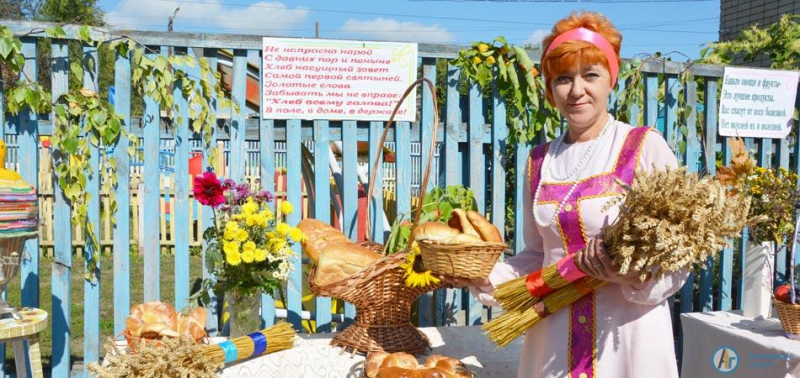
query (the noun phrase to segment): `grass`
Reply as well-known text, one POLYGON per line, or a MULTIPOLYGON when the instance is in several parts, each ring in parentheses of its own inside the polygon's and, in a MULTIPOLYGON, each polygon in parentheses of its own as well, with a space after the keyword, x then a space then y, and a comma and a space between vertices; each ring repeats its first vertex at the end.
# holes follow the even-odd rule
MULTIPOLYGON (((70 352, 72 364, 83 360, 84 302, 84 266, 82 257, 74 255, 71 276, 70 318, 71 330, 70 352)), ((114 333, 113 306, 113 256, 103 256, 101 263, 101 299, 100 320, 101 346, 114 333)), ((131 307, 143 302, 144 279, 143 274, 143 256, 133 252, 130 259, 131 307)), ((39 307, 52 314, 52 297, 51 292, 53 259, 48 257, 42 257, 40 264, 40 303, 39 307)), ((161 255, 161 275, 160 279, 161 301, 174 305, 174 260, 171 255, 161 255)), ((51 352, 52 354, 51 341, 52 332, 50 324, 40 334, 42 360, 45 371, 49 371, 51 352)), ((190 256, 190 280, 192 288, 198 287, 202 276, 202 265, 200 256, 190 256)), ((7 299, 12 306, 20 307, 20 278, 19 274, 8 284, 7 299)), ((12 348, 7 347, 5 371, 14 371, 14 367, 12 348)), ((106 351, 101 350, 101 358, 106 351)))

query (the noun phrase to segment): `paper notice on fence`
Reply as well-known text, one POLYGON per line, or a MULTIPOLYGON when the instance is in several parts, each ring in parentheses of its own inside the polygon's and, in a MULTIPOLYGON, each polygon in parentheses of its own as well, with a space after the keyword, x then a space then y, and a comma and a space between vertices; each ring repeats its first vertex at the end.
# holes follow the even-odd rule
POLYGON ((724 73, 719 113, 719 133, 723 136, 732 136, 766 138, 785 138, 792 129, 795 103, 800 72, 726 67, 724 73))
MULTIPOLYGON (((384 42, 278 38, 263 38, 263 92, 262 116, 267 119, 314 119, 386 121, 407 87, 417 78, 417 44, 384 42)), ((416 89, 403 103, 398 112, 397 121, 414 121, 416 113, 416 89)))

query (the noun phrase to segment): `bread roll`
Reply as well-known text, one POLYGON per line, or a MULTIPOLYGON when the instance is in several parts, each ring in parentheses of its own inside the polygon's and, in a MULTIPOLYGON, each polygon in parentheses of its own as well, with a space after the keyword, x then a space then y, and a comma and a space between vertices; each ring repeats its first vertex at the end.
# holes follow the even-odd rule
POLYGON ((317 285, 324 286, 333 283, 338 282, 359 272, 380 258, 378 254, 369 249, 360 246, 352 242, 343 242, 329 243, 325 249, 321 251, 314 281, 317 285))
POLYGON ((403 352, 396 352, 398 353, 393 353, 386 357, 381 365, 381 371, 385 368, 397 367, 407 369, 417 369, 419 366, 417 359, 413 355, 403 352))
POLYGON ((444 239, 440 243, 442 244, 455 245, 462 244, 481 243, 485 242, 479 237, 468 234, 460 234, 444 239))
POLYGON ((376 377, 381 366, 384 361, 390 354, 386 352, 380 351, 375 352, 370 352, 366 360, 365 367, 365 373, 367 378, 374 378, 376 377))
POLYGON ((484 241, 491 242, 503 242, 503 239, 498 229, 490 222, 479 213, 475 211, 468 211, 466 214, 468 220, 479 234, 484 241))
POLYGON ((449 357, 441 355, 437 355, 435 354, 428 357, 424 365, 424 367, 429 368, 436 367, 436 365, 439 361, 444 360, 449 358, 449 357))
POLYGON ((451 374, 457 378, 470 378, 470 372, 462 362, 458 360, 451 358, 447 357, 440 360, 436 363, 435 367, 451 374))
POLYGON ((426 222, 415 228, 413 240, 419 240, 440 241, 443 239, 453 236, 458 235, 460 231, 447 225, 447 224, 440 222, 426 222))
POLYGON ((381 368, 376 378, 456 378, 453 374, 438 368, 409 369, 396 367, 381 368))
POLYGON ((460 209, 454 209, 452 213, 452 217, 448 223, 452 227, 462 232, 462 233, 472 235, 480 238, 480 234, 477 232, 469 221, 464 210, 460 209))
POLYGON ((306 237, 301 244, 306 254, 314 264, 319 264, 319 254, 328 244, 338 242, 345 242, 349 240, 343 233, 324 222, 314 219, 303 219, 297 226, 303 233, 306 237))

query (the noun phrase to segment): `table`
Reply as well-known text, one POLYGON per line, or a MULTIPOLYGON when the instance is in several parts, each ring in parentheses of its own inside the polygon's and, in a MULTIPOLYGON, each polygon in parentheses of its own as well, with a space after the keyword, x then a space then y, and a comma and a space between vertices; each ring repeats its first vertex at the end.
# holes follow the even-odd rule
POLYGON ((43 372, 41 363, 40 348, 38 338, 38 333, 42 331, 47 324, 48 314, 46 311, 34 308, 23 308, 17 312, 21 319, 8 318, 0 319, 0 342, 5 343, 12 343, 14 350, 17 376, 26 376, 28 371, 25 361, 24 341, 28 341, 28 358, 30 362, 30 370, 32 377, 37 378, 43 377, 43 372))
POLYGON ((681 315, 683 331, 683 352, 681 378, 713 378, 717 377, 736 378, 761 378, 800 377, 800 341, 791 340, 785 337, 778 319, 753 319, 729 312, 711 312, 707 313, 687 313, 681 315))
MULTIPOLYGON (((292 349, 268 355, 231 365, 222 371, 221 376, 225 378, 269 377, 280 378, 360 378, 363 374, 364 356, 358 355, 342 354, 336 349, 330 346, 331 334, 300 334, 301 341, 292 349)), ((492 377, 505 378, 516 377, 518 364, 523 338, 519 338, 505 348, 496 350, 496 345, 486 338, 479 326, 461 326, 457 327, 433 327, 419 328, 429 337, 433 350, 427 354, 441 354, 462 360, 478 377, 492 377)), ((427 357, 422 355, 419 359, 423 362, 427 357)))

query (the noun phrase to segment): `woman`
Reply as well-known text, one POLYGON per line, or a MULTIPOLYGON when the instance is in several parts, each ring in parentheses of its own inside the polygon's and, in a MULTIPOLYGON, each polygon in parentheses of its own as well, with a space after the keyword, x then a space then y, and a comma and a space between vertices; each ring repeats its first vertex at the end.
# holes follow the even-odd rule
POLYGON ((567 308, 550 315, 526 334, 519 367, 519 377, 626 378, 678 377, 670 313, 666 300, 682 286, 689 272, 665 276, 661 279, 642 282, 632 275, 622 275, 606 253, 599 236, 603 227, 611 223, 619 213, 617 207, 604 209, 609 199, 621 193, 617 180, 631 184, 634 170, 649 170, 677 166, 676 158, 663 138, 651 128, 635 128, 613 119, 606 111, 608 98, 619 70, 620 33, 605 16, 595 13, 576 13, 556 23, 550 35, 543 42, 542 71, 545 77, 547 99, 557 107, 568 123, 568 131, 550 143, 534 148, 528 163, 522 230, 524 234, 525 250, 496 265, 487 280, 472 282, 449 279, 451 283, 471 287, 472 293, 485 305, 498 305, 492 296, 497 285, 554 263, 566 255, 579 254, 579 268, 589 275, 611 282, 567 308))

